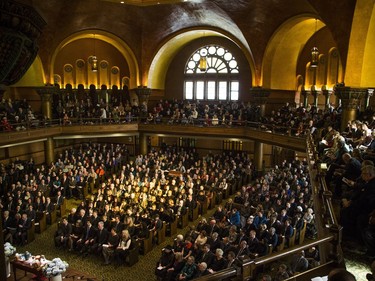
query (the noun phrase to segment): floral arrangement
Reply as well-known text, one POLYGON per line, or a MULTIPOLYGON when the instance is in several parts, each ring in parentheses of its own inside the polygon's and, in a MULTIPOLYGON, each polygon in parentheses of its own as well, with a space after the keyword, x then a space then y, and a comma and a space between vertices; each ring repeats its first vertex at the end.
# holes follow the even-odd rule
POLYGON ((16 252, 16 248, 8 242, 7 241, 4 245, 4 252, 6 257, 9 257, 15 254, 16 252))
POLYGON ((64 260, 63 262, 60 258, 56 258, 46 263, 43 268, 43 274, 48 278, 56 276, 61 274, 64 272, 65 272, 69 265, 64 260))

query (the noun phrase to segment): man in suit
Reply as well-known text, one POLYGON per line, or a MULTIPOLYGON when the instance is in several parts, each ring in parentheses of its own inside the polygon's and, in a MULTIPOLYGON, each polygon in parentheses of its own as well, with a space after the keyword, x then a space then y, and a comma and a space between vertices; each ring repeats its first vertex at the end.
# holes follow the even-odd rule
POLYGON ((45 212, 46 210, 46 220, 48 224, 51 224, 52 220, 51 222, 51 214, 54 210, 54 207, 55 209, 53 202, 52 204, 51 199, 52 198, 48 197, 46 199, 45 212))
POLYGON ((158 238, 157 232, 163 228, 163 223, 160 219, 159 215, 156 215, 153 223, 153 228, 151 229, 153 232, 154 241, 152 242, 155 244, 159 243, 159 241, 157 241, 157 236, 158 238))
POLYGON ((56 201, 56 205, 58 209, 59 207, 59 210, 64 201, 64 198, 60 190, 57 192, 56 201))
POLYGON ((116 215, 114 221, 112 225, 112 228, 114 228, 117 234, 120 235, 123 229, 123 225, 120 219, 120 216, 118 215, 116 215))
POLYGON ((11 215, 10 214, 8 210, 5 210, 3 214, 3 222, 2 220, 3 226, 4 238, 4 242, 8 242, 12 244, 13 244, 13 234, 16 228, 16 225, 13 223, 15 222, 13 218, 9 216, 11 215))
POLYGON ((215 255, 214 253, 210 251, 210 244, 205 244, 203 247, 203 253, 201 258, 199 262, 201 263, 204 262, 206 263, 209 269, 215 257, 215 255))
POLYGON ((248 248, 247 241, 243 240, 242 241, 239 245, 236 253, 236 258, 239 258, 241 256, 245 256, 243 255, 249 256, 250 253, 248 248))
POLYGON ((98 224, 98 226, 96 238, 94 244, 90 247, 89 252, 91 253, 100 255, 102 252, 103 248, 103 244, 107 244, 109 236, 109 234, 108 230, 104 228, 104 222, 102 221, 101 220, 98 224))
POLYGON ((77 249, 81 252, 79 253, 83 254, 85 258, 88 254, 88 251, 90 247, 94 244, 96 237, 96 230, 92 225, 89 219, 88 221, 87 219, 86 226, 81 237, 77 242, 77 249))
POLYGON ((31 224, 31 220, 28 218, 26 213, 23 213, 18 225, 17 226, 16 239, 16 243, 21 246, 24 246, 26 243, 28 237, 27 236, 27 232, 29 228, 30 230, 31 224))
POLYGON ((65 216, 62 220, 62 221, 59 226, 58 230, 55 237, 55 246, 58 247, 62 247, 66 248, 68 246, 68 242, 71 234, 72 234, 72 227, 71 222, 70 224, 65 216))

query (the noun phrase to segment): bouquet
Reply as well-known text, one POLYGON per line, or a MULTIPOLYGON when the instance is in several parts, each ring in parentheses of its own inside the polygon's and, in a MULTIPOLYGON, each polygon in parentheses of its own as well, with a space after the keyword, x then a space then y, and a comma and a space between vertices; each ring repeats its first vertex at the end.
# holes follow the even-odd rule
POLYGON ((9 257, 15 254, 16 252, 16 248, 8 242, 7 241, 4 245, 4 252, 6 257, 9 257))
POLYGON ((69 265, 64 260, 63 262, 60 258, 56 258, 46 263, 43 268, 43 273, 45 276, 45 277, 49 278, 60 275, 61 274, 64 272, 65 272, 69 265))

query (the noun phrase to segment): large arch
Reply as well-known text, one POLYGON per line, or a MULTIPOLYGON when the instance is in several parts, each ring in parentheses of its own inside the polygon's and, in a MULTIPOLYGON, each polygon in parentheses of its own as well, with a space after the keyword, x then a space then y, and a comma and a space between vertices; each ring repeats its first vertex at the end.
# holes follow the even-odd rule
POLYGON ((272 89, 295 90, 295 85, 296 69, 299 56, 305 44, 314 33, 324 27, 324 23, 308 15, 304 15, 292 18, 281 25, 271 38, 267 47, 263 61, 261 83, 263 87, 272 89))
POLYGON ((375 2, 372 0, 358 0, 353 18, 352 30, 351 31, 345 75, 344 81, 348 86, 355 87, 375 87, 375 54, 374 50, 375 42, 375 2))
POLYGON ((167 71, 170 64, 173 59, 185 45, 194 40, 200 38, 211 36, 224 37, 230 40, 239 46, 244 52, 248 62, 252 71, 252 76, 251 78, 253 82, 255 81, 254 68, 255 70, 254 64, 255 65, 250 49, 247 43, 242 43, 243 41, 239 39, 227 35, 220 31, 204 29, 194 30, 184 31, 172 37, 159 48, 151 63, 148 73, 148 77, 145 82, 148 87, 155 89, 164 89, 165 82, 166 76, 167 71))
MULTIPOLYGON (((76 40, 88 38, 92 38, 95 33, 95 40, 101 40, 113 46, 123 55, 127 62, 129 66, 130 75, 130 79, 129 88, 137 88, 140 84, 139 69, 139 65, 134 53, 126 43, 116 36, 110 33, 100 30, 85 30, 76 33, 68 37, 60 43, 53 53, 51 60, 50 77, 53 77, 53 73, 56 57, 61 49, 68 44, 72 43, 76 40)), ((51 83, 53 81, 48 81, 51 83)))

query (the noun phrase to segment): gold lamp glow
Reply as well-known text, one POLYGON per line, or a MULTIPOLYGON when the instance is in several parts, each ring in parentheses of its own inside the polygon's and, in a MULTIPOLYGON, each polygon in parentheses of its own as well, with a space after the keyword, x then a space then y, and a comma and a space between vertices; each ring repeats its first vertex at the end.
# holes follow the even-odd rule
POLYGON ((97 72, 98 70, 97 58, 95 54, 95 33, 94 35, 94 54, 91 59, 91 68, 92 72, 97 72))
MULTIPOLYGON (((311 50, 311 62, 310 67, 316 68, 317 66, 318 68, 319 56, 319 51, 317 47, 316 46, 316 42, 315 45, 311 50)), ((314 36, 317 30, 317 19, 315 19, 315 29, 314 36)))
POLYGON ((200 51, 200 53, 199 68, 201 72, 206 72, 207 68, 207 50, 206 48, 202 48, 200 51))

